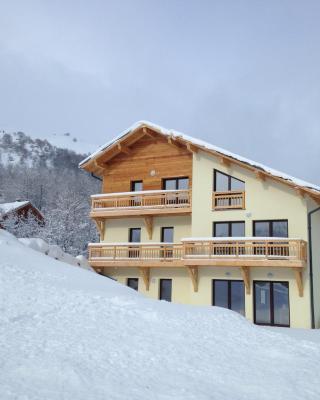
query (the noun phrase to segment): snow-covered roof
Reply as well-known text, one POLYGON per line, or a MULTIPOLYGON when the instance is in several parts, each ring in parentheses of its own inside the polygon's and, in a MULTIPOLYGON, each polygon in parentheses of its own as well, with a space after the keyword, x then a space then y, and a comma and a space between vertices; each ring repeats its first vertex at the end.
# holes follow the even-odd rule
POLYGON ((174 130, 165 128, 148 121, 139 121, 118 135, 113 139, 97 149, 96 151, 79 163, 79 167, 81 167, 89 161, 102 154, 115 143, 124 138, 133 132, 143 127, 149 128, 162 134, 163 135, 177 139, 181 139, 190 143, 202 149, 214 152, 241 162, 251 166, 261 171, 282 179, 300 187, 313 190, 320 193, 320 186, 308 182, 274 169, 262 164, 246 158, 204 141, 174 130))
POLYGON ((30 201, 14 201, 16 202, 4 203, 0 204, 0 215, 3 216, 11 212, 19 209, 27 205, 27 204, 31 204, 30 201))

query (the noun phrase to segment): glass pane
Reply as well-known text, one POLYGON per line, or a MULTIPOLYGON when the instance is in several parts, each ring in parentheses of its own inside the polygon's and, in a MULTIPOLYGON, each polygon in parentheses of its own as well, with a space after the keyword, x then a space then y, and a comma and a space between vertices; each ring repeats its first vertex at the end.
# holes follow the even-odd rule
POLYGON ((215 237, 228 237, 229 235, 229 224, 227 223, 215 223, 215 237))
POLYGON ((235 281, 231 281, 231 309, 243 315, 245 315, 245 299, 244 288, 244 284, 243 282, 235 281))
POLYGON ((172 280, 170 279, 161 279, 160 282, 160 299, 162 300, 171 301, 172 287, 172 280))
POLYGON ((228 191, 229 189, 229 177, 217 171, 216 170, 215 177, 215 191, 219 192, 222 191, 228 191))
POLYGON ((288 225, 287 221, 273 221, 272 224, 272 236, 275 237, 288 237, 288 225))
POLYGON ((213 280, 214 288, 214 303, 213 305, 221 307, 228 308, 228 281, 224 280, 215 280, 214 282, 213 280))
POLYGON ((142 191, 143 189, 143 185, 142 181, 133 181, 131 185, 132 191, 142 191))
POLYGON ((169 227, 171 228, 162 228, 162 242, 169 243, 173 243, 173 228, 169 227))
POLYGON ((127 285, 129 287, 135 290, 138 290, 138 278, 128 278, 127 285))
POLYGON ((231 236, 234 237, 244 237, 245 235, 245 223, 243 222, 231 223, 231 236))
POLYGON ((177 183, 176 179, 165 179, 164 182, 164 190, 175 190, 177 189, 176 184, 177 183))
POLYGON ((254 223, 255 231, 254 230, 255 236, 260 237, 269 237, 270 235, 269 229, 270 225, 268 221, 266 222, 256 222, 254 223))
POLYGON ((133 228, 131 229, 130 230, 130 242, 140 242, 141 238, 141 229, 139 228, 133 228))
POLYGON ((273 283, 273 292, 274 314, 274 324, 278 325, 282 325, 289 326, 289 291, 287 282, 280 283, 273 283))
POLYGON ((187 190, 189 186, 189 179, 187 178, 179 178, 178 181, 178 189, 183 190, 187 190))
POLYGON ((231 190, 235 190, 244 191, 245 189, 245 183, 242 181, 235 178, 231 177, 231 190))
POLYGON ((271 320, 270 299, 270 282, 255 282, 255 322, 263 324, 271 324, 271 320))

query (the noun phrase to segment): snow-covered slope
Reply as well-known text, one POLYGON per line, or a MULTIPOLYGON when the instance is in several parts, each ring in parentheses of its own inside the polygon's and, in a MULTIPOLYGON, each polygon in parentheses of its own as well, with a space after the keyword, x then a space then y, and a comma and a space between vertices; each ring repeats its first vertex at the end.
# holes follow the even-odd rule
POLYGON ((52 259, 25 246, 6 232, 0 230, 0 387, 1 399, 78 400, 158 400, 211 400, 316 399, 320 398, 319 372, 320 368, 320 345, 315 342, 294 339, 287 335, 264 329, 253 325, 236 313, 214 307, 194 307, 177 305, 145 299, 134 291, 97 274, 67 265, 52 259))
POLYGON ((50 135, 46 138, 52 145, 57 147, 66 149, 71 150, 79 154, 85 154, 92 153, 97 147, 97 145, 79 139, 75 136, 69 133, 65 133, 61 134, 54 134, 50 135))

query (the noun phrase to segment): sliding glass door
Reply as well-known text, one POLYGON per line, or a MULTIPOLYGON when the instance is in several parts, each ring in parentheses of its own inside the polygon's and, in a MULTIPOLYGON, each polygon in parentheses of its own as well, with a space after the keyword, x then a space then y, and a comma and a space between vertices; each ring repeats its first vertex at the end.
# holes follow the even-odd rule
POLYGON ((254 321, 256 324, 276 326, 283 326, 287 327, 290 326, 289 296, 289 287, 288 282, 278 282, 258 281, 254 281, 254 321))

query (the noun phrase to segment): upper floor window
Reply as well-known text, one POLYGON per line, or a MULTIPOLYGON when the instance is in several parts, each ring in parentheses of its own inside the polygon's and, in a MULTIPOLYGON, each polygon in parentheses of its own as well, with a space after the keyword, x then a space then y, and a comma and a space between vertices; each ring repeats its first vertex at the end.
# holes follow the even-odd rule
POLYGON ((240 191, 244 191, 245 189, 245 182, 217 170, 214 170, 214 191, 217 192, 235 191, 239 190, 240 191))
POLYGON ((253 236, 262 237, 288 237, 288 220, 264 220, 262 221, 254 221, 253 224, 253 236))
POLYGON ((237 222, 215 222, 213 228, 213 236, 216 237, 244 237, 245 235, 245 222, 239 221, 235 221, 237 222))
POLYGON ((175 178, 169 178, 163 179, 163 190, 187 190, 189 187, 189 178, 187 177, 179 177, 175 178))
POLYGON ((142 180, 138 180, 136 181, 131 181, 131 191, 142 191, 143 189, 143 182, 142 180))

